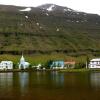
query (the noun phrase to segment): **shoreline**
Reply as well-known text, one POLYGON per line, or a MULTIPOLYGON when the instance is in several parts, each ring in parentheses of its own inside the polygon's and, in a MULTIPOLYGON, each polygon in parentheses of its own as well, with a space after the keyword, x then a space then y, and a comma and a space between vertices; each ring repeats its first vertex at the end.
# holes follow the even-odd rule
POLYGON ((14 69, 12 70, 0 70, 0 74, 1 73, 5 72, 3 73, 11 72, 34 72, 38 71, 42 72, 47 71, 61 71, 58 69, 47 69, 43 70, 43 69, 38 70, 30 69, 22 69, 24 70, 20 69, 14 69))
POLYGON ((100 72, 100 69, 86 69, 82 68, 84 69, 68 69, 60 70, 60 72, 100 72))
POLYGON ((42 72, 47 71, 45 72, 49 71, 53 71, 64 72, 71 72, 69 73, 74 72, 100 72, 100 69, 44 69, 46 70, 40 69, 41 70, 28 69, 20 70, 22 69, 14 69, 12 70, 0 70, 0 73, 4 73, 13 72, 35 72, 39 71, 42 72))

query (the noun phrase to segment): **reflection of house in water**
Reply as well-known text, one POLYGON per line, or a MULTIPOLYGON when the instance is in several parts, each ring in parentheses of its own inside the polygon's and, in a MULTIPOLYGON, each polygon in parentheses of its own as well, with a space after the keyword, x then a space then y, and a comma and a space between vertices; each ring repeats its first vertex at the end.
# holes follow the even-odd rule
POLYGON ((25 93, 25 89, 26 91, 28 86, 29 80, 29 73, 25 72, 23 73, 19 73, 19 79, 21 91, 23 93, 25 93))
POLYGON ((96 89, 100 88, 100 73, 92 73, 91 72, 90 77, 91 86, 96 88, 96 89))
POLYGON ((7 89, 9 89, 13 88, 13 73, 0 73, 0 87, 4 88, 6 92, 7 89))
POLYGON ((40 86, 42 84, 47 84, 48 75, 44 70, 43 72, 37 71, 34 79, 34 83, 38 86, 39 85, 40 86))
POLYGON ((64 82, 64 73, 60 73, 56 71, 52 71, 54 72, 51 72, 51 76, 54 84, 58 86, 63 86, 64 82))

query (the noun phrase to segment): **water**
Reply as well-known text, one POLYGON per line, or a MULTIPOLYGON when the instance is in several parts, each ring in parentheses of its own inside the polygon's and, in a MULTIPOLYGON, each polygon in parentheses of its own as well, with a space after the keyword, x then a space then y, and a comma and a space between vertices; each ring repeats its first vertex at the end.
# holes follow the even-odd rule
POLYGON ((32 73, 24 72, 18 72, 14 73, 0 73, 0 100, 100 100, 100 73, 95 72, 91 73, 72 73, 54 72, 30 72, 32 73))

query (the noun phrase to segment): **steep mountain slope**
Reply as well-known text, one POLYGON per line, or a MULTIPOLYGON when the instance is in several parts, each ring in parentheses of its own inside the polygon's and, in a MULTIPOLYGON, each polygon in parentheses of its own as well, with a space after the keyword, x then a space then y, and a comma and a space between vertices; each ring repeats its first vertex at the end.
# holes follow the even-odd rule
POLYGON ((16 54, 22 51, 24 51, 27 53, 37 53, 35 52, 44 53, 54 53, 52 52, 65 53, 76 53, 76 52, 80 54, 95 52, 99 53, 100 47, 100 16, 95 14, 90 14, 82 12, 78 12, 69 8, 65 7, 58 6, 53 4, 47 4, 45 5, 39 6, 35 8, 33 7, 21 7, 5 5, 0 5, 0 49, 1 53, 9 52, 12 53, 16 53, 16 54))

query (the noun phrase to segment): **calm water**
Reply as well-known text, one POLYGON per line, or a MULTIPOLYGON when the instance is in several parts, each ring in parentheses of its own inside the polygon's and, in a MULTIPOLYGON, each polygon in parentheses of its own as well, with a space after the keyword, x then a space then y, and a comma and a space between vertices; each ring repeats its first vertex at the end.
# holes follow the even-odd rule
POLYGON ((26 72, 22 72, 24 73, 18 72, 20 73, 0 73, 0 100, 100 100, 100 73, 92 72, 94 73, 69 73, 51 72, 32 72, 30 73, 26 72))

